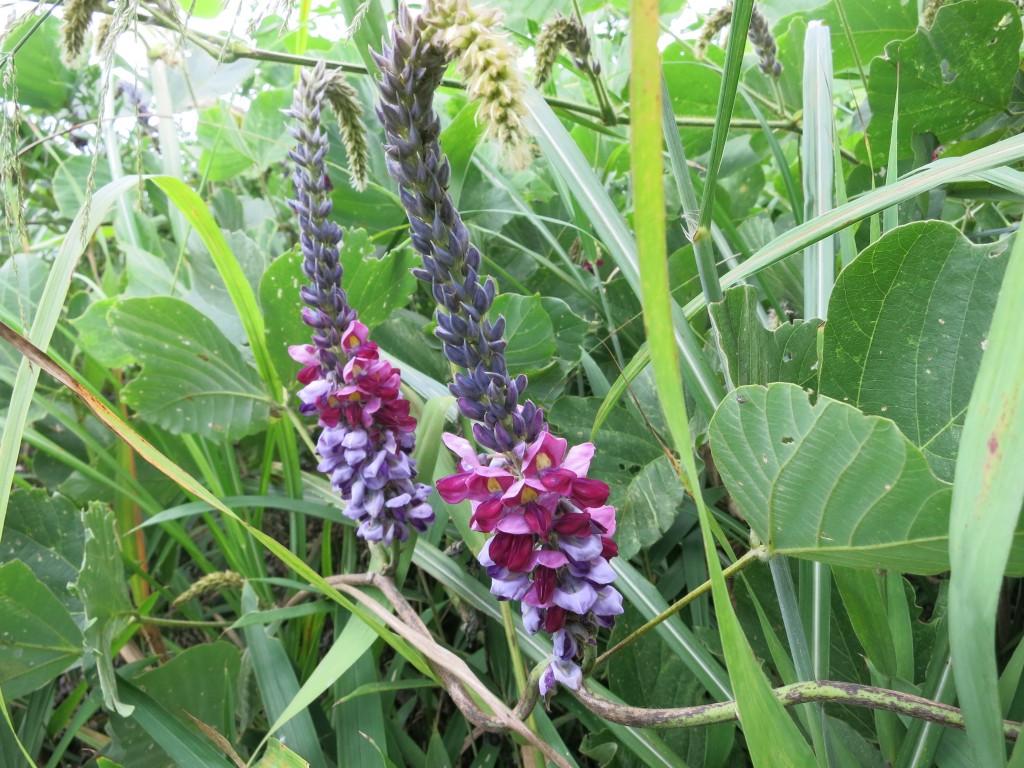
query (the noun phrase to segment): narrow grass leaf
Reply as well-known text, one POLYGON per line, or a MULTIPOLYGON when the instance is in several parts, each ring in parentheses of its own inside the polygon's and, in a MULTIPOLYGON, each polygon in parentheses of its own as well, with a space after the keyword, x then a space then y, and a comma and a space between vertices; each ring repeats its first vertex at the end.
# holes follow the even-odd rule
MULTIPOLYGON (((631 82, 631 149, 635 213, 645 329, 651 346, 656 389, 684 470, 680 476, 697 503, 722 642, 742 724, 755 765, 766 765, 781 751, 794 765, 815 766, 815 759, 795 724, 771 692, 770 686, 753 655, 730 600, 712 536, 711 523, 702 496, 691 439, 676 350, 671 333, 672 321, 665 248, 660 81, 649 77, 634 77, 631 82)), ((632 72, 661 72, 659 45, 658 0, 633 0, 631 16, 632 72)), ((740 2, 740 33, 749 21, 752 2, 740 2)), ((742 45, 735 46, 730 40, 730 54, 742 57, 742 45)), ((708 195, 710 184, 705 189, 704 209, 711 209, 708 195)), ((738 62, 732 62, 738 78, 738 62)))
POLYGON ((1024 355, 1020 355, 1020 319, 1024 314, 1024 237, 1017 236, 993 315, 986 346, 968 409, 956 465, 950 525, 950 642, 959 701, 964 711, 969 742, 978 765, 997 766, 1005 764, 1005 744, 1002 733, 995 649, 997 603, 1024 497, 1024 429, 1020 428, 1024 414, 1024 355))
MULTIPOLYGON (((806 218, 810 220, 823 214, 833 207, 835 135, 833 117, 832 82, 833 74, 830 29, 818 21, 812 21, 808 26, 804 43, 803 109, 804 122, 802 140, 803 183, 806 218)), ((834 277, 834 253, 833 238, 826 237, 808 246, 804 252, 804 317, 825 319, 834 277)))
POLYGON ((268 730, 269 735, 275 733, 290 720, 308 707, 325 691, 370 648, 377 639, 377 634, 364 623, 356 617, 352 617, 345 625, 342 631, 314 670, 268 730))
POLYGON ((203 766, 203 768, 233 768, 233 764, 209 742, 198 735, 147 694, 127 680, 121 679, 119 683, 120 694, 126 704, 133 708, 133 720, 141 726, 160 747, 166 751, 179 766, 203 766))
MULTIPOLYGON (((252 662, 263 705, 269 717, 274 719, 274 725, 269 729, 270 734, 280 730, 287 743, 296 750, 316 768, 326 765, 311 716, 306 708, 309 702, 299 700, 300 688, 293 668, 284 647, 278 638, 270 636, 263 626, 250 626, 242 630, 252 662), (293 708, 293 704, 302 705, 293 708)), ((242 602, 243 615, 257 611, 257 597, 251 586, 247 584, 243 589, 242 602)))
MULTIPOLYGON (((133 188, 138 181, 136 177, 128 177, 112 182, 95 192, 90 205, 81 209, 75 217, 55 258, 27 338, 35 345, 43 349, 48 347, 65 302, 73 274, 80 258, 96 230, 106 217, 112 207, 124 192, 133 188)), ((19 366, 2 435, 0 435, 0 537, 2 537, 9 497, 20 452, 19 450, 39 372, 26 358, 19 366)))

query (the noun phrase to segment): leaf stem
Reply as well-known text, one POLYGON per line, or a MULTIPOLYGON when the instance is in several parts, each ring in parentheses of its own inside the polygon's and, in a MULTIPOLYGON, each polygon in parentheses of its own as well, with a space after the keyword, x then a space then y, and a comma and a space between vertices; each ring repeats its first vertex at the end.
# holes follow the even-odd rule
MULTIPOLYGON (((611 648, 599 656, 594 663, 594 669, 605 663, 614 655, 653 629, 658 625, 680 611, 694 600, 711 591, 712 583, 708 580, 681 598, 667 609, 656 616, 611 648)), ((761 546, 747 552, 734 563, 723 570, 723 577, 728 578, 740 572, 763 557, 766 552, 765 547, 761 546)))

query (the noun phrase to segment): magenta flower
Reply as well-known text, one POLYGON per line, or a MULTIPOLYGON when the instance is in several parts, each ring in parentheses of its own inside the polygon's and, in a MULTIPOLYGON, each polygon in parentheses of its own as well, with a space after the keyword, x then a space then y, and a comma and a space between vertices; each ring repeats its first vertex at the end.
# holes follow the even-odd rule
POLYGON ((610 491, 606 483, 586 477, 595 448, 589 442, 569 449, 567 442, 544 431, 531 443, 509 453, 477 454, 466 440, 446 433, 443 440, 459 458, 459 473, 438 481, 438 492, 449 504, 469 500, 472 510, 471 527, 492 534, 477 557, 492 579, 491 592, 500 599, 521 600, 524 624, 530 633, 545 629, 555 640, 555 656, 541 679, 541 691, 546 693, 558 682, 578 688, 583 674, 574 660, 582 642, 592 644, 597 626, 609 626, 622 610, 622 597, 610 584, 616 577, 607 560, 615 555, 615 508, 604 504, 610 491))

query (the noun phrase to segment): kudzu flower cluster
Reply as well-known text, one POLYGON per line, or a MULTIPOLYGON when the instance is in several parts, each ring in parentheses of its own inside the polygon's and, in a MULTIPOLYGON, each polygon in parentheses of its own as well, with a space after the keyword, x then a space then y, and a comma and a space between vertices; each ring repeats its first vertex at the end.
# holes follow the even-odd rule
POLYGON ((377 345, 368 339, 368 330, 348 303, 342 284, 343 271, 339 258, 342 229, 331 220, 331 184, 326 172, 327 137, 319 116, 331 78, 322 64, 302 74, 289 115, 297 122, 290 130, 298 145, 290 154, 295 165, 294 184, 297 198, 289 203, 298 216, 304 275, 312 282, 299 290, 305 305, 302 320, 313 329, 312 344, 289 347, 292 358, 304 365, 297 378, 305 386, 299 393, 302 414, 317 414, 322 430, 316 448, 322 459, 317 469, 329 476, 333 487, 346 502, 344 514, 359 523, 357 533, 365 540, 387 544, 408 538, 410 528, 422 533, 435 517, 426 500, 431 487, 415 482, 416 468, 413 458, 415 420, 410 414, 410 404, 400 393, 400 372, 380 357, 377 345))
POLYGON ((566 441, 551 435, 540 410, 531 401, 518 402, 527 385, 526 376, 511 377, 505 364, 504 318, 491 322, 487 316, 495 295, 494 281, 480 278, 481 257, 447 191, 451 168, 439 145, 440 126, 432 101, 449 57, 442 38, 427 31, 429 14, 413 19, 403 5, 389 43, 374 57, 381 72, 378 116, 386 132, 387 166, 400 188, 400 196, 410 222, 413 245, 422 257, 422 268, 413 272, 429 285, 438 304, 436 333, 449 360, 461 370, 450 387, 464 416, 474 421, 473 436, 486 452, 477 454, 467 440, 447 434, 444 441, 459 457, 459 474, 438 481, 438 492, 449 504, 469 499, 473 510, 472 528, 493 534, 477 557, 493 579, 491 591, 501 599, 521 600, 524 623, 530 633, 543 629, 553 636, 555 655, 541 678, 541 691, 546 694, 557 682, 577 690, 583 680, 578 655, 593 642, 598 626, 609 626, 622 609, 622 596, 610 585, 616 575, 607 561, 614 556, 615 509, 605 504, 610 490, 604 482, 586 477, 595 447, 589 443, 569 448, 566 441))

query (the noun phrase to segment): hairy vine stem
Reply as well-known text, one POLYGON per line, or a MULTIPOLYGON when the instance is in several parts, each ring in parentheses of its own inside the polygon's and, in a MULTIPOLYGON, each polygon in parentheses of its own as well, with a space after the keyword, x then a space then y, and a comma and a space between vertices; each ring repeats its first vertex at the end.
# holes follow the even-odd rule
MULTIPOLYGON (((961 730, 965 729, 964 715, 958 708, 898 691, 851 683, 823 680, 796 683, 774 689, 772 694, 786 707, 807 703, 835 703, 891 712, 961 730)), ((735 701, 671 709, 648 709, 618 704, 597 695, 584 686, 573 695, 591 711, 609 721, 634 727, 657 728, 673 728, 703 726, 739 720, 739 712, 735 701)), ((1019 722, 1003 721, 1003 733, 1006 740, 1017 741, 1023 726, 1019 722)))
MULTIPOLYGON (((774 689, 773 694, 786 707, 807 703, 833 703, 891 712, 961 730, 965 729, 963 713, 958 708, 899 691, 841 681, 817 680, 796 683, 774 689)), ((735 700, 680 708, 641 708, 613 702, 597 694, 584 684, 574 695, 588 710, 609 721, 633 727, 652 728, 689 728, 739 720, 739 712, 735 700)), ((379 573, 334 575, 326 580, 334 586, 345 588, 357 599, 369 600, 353 587, 358 585, 376 587, 392 605, 401 621, 420 632, 428 632, 418 614, 390 579, 379 573)), ((480 709, 458 681, 440 673, 442 681, 459 707, 480 730, 507 731, 508 727, 480 709)), ((532 671, 524 694, 512 711, 520 720, 528 717, 539 700, 538 683, 543 664, 538 664, 532 671)), ((1003 721, 1003 734, 1008 741, 1017 741, 1024 727, 1020 722, 1003 721)), ((753 549, 733 566, 752 563, 762 553, 753 549)), ((293 605, 314 594, 300 591, 287 604, 293 605)), ((703 584, 687 596, 691 599, 703 588, 703 584)), ((611 654, 607 653, 598 659, 599 664, 611 654)), ((668 610, 675 612, 678 603, 668 610)))

